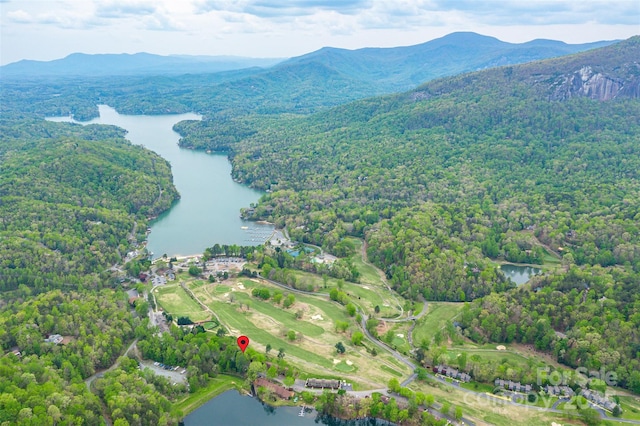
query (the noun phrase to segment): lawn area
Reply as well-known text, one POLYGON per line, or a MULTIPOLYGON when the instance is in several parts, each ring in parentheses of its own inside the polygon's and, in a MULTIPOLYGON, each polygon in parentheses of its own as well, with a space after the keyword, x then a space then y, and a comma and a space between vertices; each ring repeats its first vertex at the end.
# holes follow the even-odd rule
POLYGON ((419 315, 423 308, 424 304, 424 302, 414 302, 413 313, 414 317, 415 316, 419 315))
POLYGON ((408 385, 413 391, 418 390, 434 396, 436 403, 448 402, 454 407, 460 406, 465 417, 477 420, 477 424, 490 424, 500 426, 512 426, 516 424, 531 426, 548 426, 554 421, 561 424, 567 424, 567 417, 559 414, 510 405, 504 400, 472 394, 441 384, 429 384, 424 382, 416 381, 408 385))
POLYGON ((339 363, 334 365, 334 368, 339 371, 348 373, 356 370, 356 367, 353 365, 349 365, 344 361, 339 362, 339 363))
POLYGON ((561 260, 557 258, 558 257, 552 255, 547 252, 543 257, 543 265, 551 264, 556 265, 561 263, 561 260))
POLYGON ((495 387, 491 384, 476 382, 471 382, 469 383, 460 383, 460 387, 471 390, 476 392, 480 392, 493 393, 493 391, 495 387))
POLYGON ((284 348, 285 353, 300 359, 329 369, 333 367, 332 362, 327 358, 305 350, 295 345, 290 343, 286 340, 274 335, 255 325, 248 317, 249 313, 243 313, 238 311, 237 306, 224 302, 214 301, 209 303, 209 307, 220 316, 222 323, 236 330, 240 333, 249 336, 251 340, 265 345, 269 342, 274 349, 284 348))
POLYGON ((636 420, 640 420, 640 397, 620 396, 620 406, 623 411, 622 418, 627 419, 636 420))
MULTIPOLYGON (((222 294, 227 293, 231 290, 229 286, 222 284, 215 284, 210 287, 209 291, 214 294, 222 294)), ((190 288, 192 288, 191 285, 190 288)))
POLYGON ((220 374, 215 378, 210 380, 208 385, 187 396, 187 397, 173 404, 173 410, 180 411, 182 416, 186 416, 193 411, 211 399, 230 389, 239 388, 239 387, 243 380, 237 377, 220 374))
MULTIPOLYGON (((463 352, 467 353, 468 360, 474 355, 478 355, 482 361, 492 361, 500 363, 505 360, 513 364, 525 367, 529 364, 529 358, 514 352, 506 351, 499 351, 495 349, 468 349, 464 347, 453 347, 448 349, 445 362, 455 366, 455 361, 459 355, 463 352)), ((534 365, 545 366, 546 364, 538 358, 534 358, 534 365)))
POLYGON ((417 323, 413 331, 413 336, 414 345, 418 346, 425 340, 430 344, 437 331, 442 329, 448 321, 450 321, 459 314, 465 304, 461 303, 437 302, 428 302, 428 308, 426 313, 417 323))
POLYGON ((397 377, 402 377, 402 373, 392 368, 387 366, 388 365, 381 364, 380 367, 382 370, 387 372, 397 377))
POLYGON ((361 275, 361 283, 365 284, 369 284, 377 286, 385 286, 380 276, 378 269, 373 266, 369 264, 364 263, 362 256, 362 249, 363 241, 359 239, 355 238, 347 238, 355 245, 356 254, 353 258, 354 264, 357 268, 361 275))
POLYGON ((399 365, 392 356, 385 351, 378 350, 378 356, 368 354, 363 346, 370 347, 371 343, 366 338, 362 347, 354 347, 350 342, 350 333, 357 329, 354 318, 348 316, 344 307, 335 302, 329 300, 328 296, 316 296, 295 294, 295 302, 291 308, 285 309, 269 300, 265 301, 251 296, 251 288, 266 287, 283 291, 280 287, 264 282, 231 279, 222 284, 205 285, 192 289, 197 298, 212 310, 233 335, 242 334, 249 336, 256 349, 261 351, 269 343, 274 350, 283 348, 287 359, 304 371, 315 372, 314 376, 325 371, 330 374, 343 374, 343 377, 364 389, 378 387, 386 383, 393 376, 399 377, 408 376, 410 372, 405 366, 399 365), (346 321, 351 325, 346 333, 340 333, 335 330, 335 324, 337 320, 346 321), (303 334, 301 340, 290 341, 284 334, 289 329, 303 334), (334 345, 341 341, 346 345, 347 352, 343 358, 337 355, 334 345), (295 319, 295 313, 302 308, 304 312, 302 319, 295 319), (312 315, 321 315, 322 319, 311 320, 312 315), (392 367, 379 368, 380 364, 387 364, 392 367), (354 363, 348 366, 346 359, 354 363), (340 358, 343 362, 333 362, 340 358))
POLYGON ((155 291, 157 302, 163 309, 166 312, 171 314, 175 317, 182 316, 187 316, 194 321, 200 321, 210 318, 209 314, 203 310, 201 306, 186 293, 183 288, 176 284, 157 287, 155 291))
POLYGON ((267 301, 266 302, 242 292, 235 292, 236 301, 245 302, 250 301, 251 308, 280 322, 284 327, 300 332, 306 336, 315 337, 319 336, 324 333, 324 329, 319 326, 303 320, 299 320, 295 318, 296 307, 295 304, 289 309, 285 309, 281 307, 277 307, 267 301))
MULTIPOLYGON (((355 304, 360 306, 371 314, 374 310, 375 306, 379 306, 381 310, 379 315, 387 317, 396 317, 400 312, 397 308, 397 298, 391 295, 387 288, 379 284, 374 286, 373 284, 363 283, 358 284, 345 281, 343 287, 343 291, 349 295, 355 304)), ((338 280, 331 277, 327 277, 327 289, 324 288, 324 281, 321 276, 303 271, 296 270, 292 271, 296 278, 298 285, 307 286, 311 286, 318 289, 318 292, 327 293, 333 288, 337 287, 338 280)))

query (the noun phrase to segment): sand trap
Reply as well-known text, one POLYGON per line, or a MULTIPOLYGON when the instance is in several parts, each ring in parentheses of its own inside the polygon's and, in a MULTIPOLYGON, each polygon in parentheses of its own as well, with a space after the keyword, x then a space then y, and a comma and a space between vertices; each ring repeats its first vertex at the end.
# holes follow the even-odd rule
POLYGON ((318 320, 322 321, 323 319, 324 318, 320 315, 314 315, 310 318, 313 320, 318 320))
POLYGON ((242 283, 238 283, 237 286, 239 289, 244 290, 245 290, 245 288, 243 284, 242 283))
POLYGON ((333 363, 334 365, 340 363, 340 360, 336 359, 333 359, 333 363))
POLYGON ((233 292, 237 290, 234 288, 229 289, 233 292))
POLYGON ((404 334, 397 334, 397 337, 404 338, 404 334))
POLYGON ((361 287, 368 290, 371 289, 367 286, 363 286, 361 287))
POLYGON ((383 306, 387 307, 391 306, 387 303, 384 303, 383 306))
POLYGON ((229 293, 225 293, 223 296, 224 298, 225 296, 225 298, 229 296, 229 293))
POLYGON ((256 279, 252 278, 250 280, 257 283, 260 283, 260 281, 256 279))
POLYGON ((500 345, 496 346, 496 349, 500 351, 502 351, 506 350, 506 347, 503 345, 500 345))
POLYGON ((346 360, 346 364, 350 366, 353 365, 353 362, 349 360, 346 360))

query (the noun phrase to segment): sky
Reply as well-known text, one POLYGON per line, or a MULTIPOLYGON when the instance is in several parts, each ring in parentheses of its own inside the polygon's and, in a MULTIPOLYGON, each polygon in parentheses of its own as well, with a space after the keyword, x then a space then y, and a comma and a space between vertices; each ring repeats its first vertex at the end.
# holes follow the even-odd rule
POLYGON ((640 33, 640 0, 600 1, 596 0, 248 0, 0 0, 0 61, 2 65, 23 59, 50 60, 61 58, 75 52, 92 53, 128 53, 147 52, 156 54, 221 55, 280 58, 297 56, 328 46, 352 49, 367 47, 389 47, 419 44, 456 31, 471 31, 516 43, 542 38, 560 40, 569 43, 581 43, 602 40, 624 39, 640 33))

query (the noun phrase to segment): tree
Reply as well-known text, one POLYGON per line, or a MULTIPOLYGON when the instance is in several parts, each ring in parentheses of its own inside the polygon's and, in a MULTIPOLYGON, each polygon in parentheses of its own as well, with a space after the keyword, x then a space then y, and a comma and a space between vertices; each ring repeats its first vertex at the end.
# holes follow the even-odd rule
POLYGON ((466 369, 467 361, 467 354, 466 352, 462 352, 457 358, 457 361, 459 366, 461 370, 465 370, 466 369))
POLYGON ((455 414, 454 415, 455 419, 459 421, 461 420, 463 416, 463 412, 461 407, 460 406, 456 406, 455 410, 455 414))
POLYGON ((615 417, 619 417, 622 415, 622 411, 619 405, 617 403, 612 411, 612 415, 615 417))
POLYGON ((267 370, 266 369, 265 365, 261 362, 253 361, 249 366, 248 370, 247 371, 247 379, 251 382, 255 381, 258 376, 259 373, 263 373, 267 370))
POLYGON ((293 330, 289 330, 287 333, 287 338, 291 341, 297 340, 296 339, 296 332, 293 330))
POLYGON ((283 359, 285 356, 285 352, 284 348, 279 348, 279 351, 277 356, 279 359, 283 359))
POLYGON ((377 314, 381 313, 380 312, 380 308, 379 305, 376 305, 374 308, 374 312, 377 314))
POLYGON ((273 365, 267 370, 266 375, 269 379, 272 379, 276 377, 277 375, 277 369, 275 365, 273 365))
POLYGON ((329 295, 331 300, 336 301, 338 301, 338 296, 339 292, 337 288, 332 288, 330 291, 329 295))
POLYGON ((292 376, 286 376, 284 380, 284 385, 287 387, 292 387, 295 382, 295 378, 292 376))
POLYGON ((352 303, 348 303, 346 306, 346 308, 348 315, 352 317, 355 316, 356 310, 356 306, 353 304, 352 303))
POLYGON ((418 367, 415 372, 417 373, 417 379, 422 381, 426 380, 428 376, 426 368, 418 367))
POLYGON ((425 394, 425 405, 428 407, 432 407, 435 401, 435 397, 431 394, 427 394, 426 396, 425 394))
POLYGON ((450 411, 451 407, 451 403, 448 401, 444 401, 441 406, 440 411, 441 412, 445 415, 448 415, 450 411))
POLYGON ((349 325, 349 323, 345 321, 337 320, 336 319, 335 326, 336 331, 340 332, 344 332, 348 329, 349 325))
POLYGON ((202 270, 195 265, 191 265, 188 270, 188 273, 192 276, 196 277, 200 275, 202 272, 202 270))
POLYGON ((269 343, 268 342, 265 348, 265 352, 268 356, 269 353, 272 349, 272 345, 269 343))
POLYGON ((284 300, 283 305, 284 308, 289 308, 295 301, 295 296, 292 294, 290 292, 284 300))
POLYGON ((357 346, 361 344, 363 339, 364 339, 364 335, 362 332, 358 331, 356 332, 354 332, 351 338, 352 344, 356 345, 357 346))
POLYGON ((392 392, 397 393, 400 391, 400 384, 397 378, 391 378, 388 383, 388 387, 392 392))
POLYGON ((338 353, 343 354, 345 353, 346 349, 343 343, 342 342, 338 342, 335 346, 336 349, 338 353))
POLYGON ((580 415, 582 419, 587 426, 596 426, 601 424, 601 418, 599 412, 591 408, 587 408, 580 410, 580 415))

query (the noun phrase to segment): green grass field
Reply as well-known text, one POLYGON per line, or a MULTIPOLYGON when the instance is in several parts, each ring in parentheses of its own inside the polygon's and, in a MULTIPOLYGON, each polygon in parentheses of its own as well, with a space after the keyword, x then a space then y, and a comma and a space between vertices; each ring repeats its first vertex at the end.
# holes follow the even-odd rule
POLYGON ((620 396, 620 405, 623 411, 622 418, 625 419, 636 420, 640 420, 640 397, 620 396))
MULTIPOLYGON (((469 349, 465 347, 454 347, 449 348, 445 356, 445 361, 454 365, 458 355, 464 352, 467 353, 467 359, 470 359, 472 355, 477 355, 484 361, 492 361, 500 363, 506 360, 506 361, 527 368, 530 359, 517 353, 506 351, 500 351, 493 349, 469 349)), ((544 366, 545 364, 541 359, 534 360, 534 365, 544 366)))
POLYGON ((351 366, 346 363, 347 362, 342 361, 339 363, 334 365, 335 369, 341 372, 349 373, 355 371, 356 371, 356 367, 352 365, 351 366))
POLYGON ((305 350, 295 345, 290 343, 285 339, 274 335, 257 326, 251 321, 248 318, 249 313, 242 313, 237 310, 237 306, 222 302, 214 301, 209 303, 209 307, 220 317, 222 323, 236 330, 245 335, 250 336, 250 339, 263 345, 270 343, 272 347, 276 349, 283 348, 286 354, 294 356, 298 358, 329 369, 333 368, 332 362, 327 358, 305 350))
POLYGON ((437 331, 443 329, 447 321, 451 321, 462 309, 465 304, 462 303, 436 302, 428 302, 428 309, 426 313, 417 323, 412 335, 414 343, 416 346, 420 345, 422 341, 426 341, 430 344, 437 331))
POLYGON ((285 327, 296 331, 310 337, 317 337, 324 333, 324 328, 304 320, 299 320, 295 318, 296 309, 295 305, 288 309, 277 307, 272 304, 250 296, 246 293, 236 292, 235 294, 236 300, 246 303, 248 301, 253 309, 261 313, 274 319, 280 323, 285 327))
POLYGON ((207 386, 204 387, 189 395, 183 399, 174 403, 173 408, 174 410, 179 412, 182 417, 187 415, 211 399, 228 390, 238 388, 242 382, 242 379, 236 377, 220 374, 215 379, 211 379, 207 386))
POLYGON ((201 321, 210 318, 210 314, 203 310, 201 306, 188 295, 178 284, 157 287, 155 291, 157 302, 165 312, 171 313, 174 317, 183 316, 187 316, 194 321, 201 321))
MULTIPOLYGON (((263 346, 270 343, 274 350, 283 348, 288 359, 304 370, 319 372, 323 371, 347 374, 362 374, 362 378, 369 381, 369 386, 379 386, 387 382, 390 377, 388 370, 376 368, 381 362, 393 366, 393 371, 401 377, 411 373, 408 369, 395 361, 391 355, 384 351, 379 351, 377 356, 373 357, 366 352, 364 347, 353 347, 349 342, 351 333, 337 333, 334 327, 337 320, 348 321, 350 330, 358 329, 354 318, 348 316, 344 307, 325 296, 315 296, 295 294, 296 300, 291 309, 285 309, 269 300, 263 301, 250 295, 251 287, 267 287, 273 290, 282 288, 265 282, 247 281, 240 279, 225 283, 230 292, 214 291, 218 285, 204 286, 194 289, 196 296, 217 314, 222 324, 229 328, 232 333, 240 333, 248 335, 256 345, 263 346), (338 357, 334 345, 341 340, 347 347, 346 359, 340 363, 333 362, 338 357), (291 342, 281 333, 287 330, 293 330, 302 334, 302 340, 291 342), (304 308, 304 317, 300 320, 295 319, 295 313, 299 308, 304 308), (311 315, 321 315, 323 319, 311 320, 311 315), (235 299, 233 303, 228 302, 230 295, 235 299), (346 363, 347 359, 354 363, 351 367, 346 363), (244 290, 237 284, 242 283, 244 290)), ((358 379, 352 376, 350 380, 357 385, 358 379)), ((364 345, 369 346, 373 344, 365 339, 364 345)))
POLYGON ((382 370, 387 372, 397 377, 402 377, 402 373, 392 368, 387 366, 388 365, 381 364, 380 367, 382 370))
POLYGON ((216 284, 211 287, 209 291, 215 294, 222 294, 230 292, 231 290, 229 286, 222 284, 216 284))

